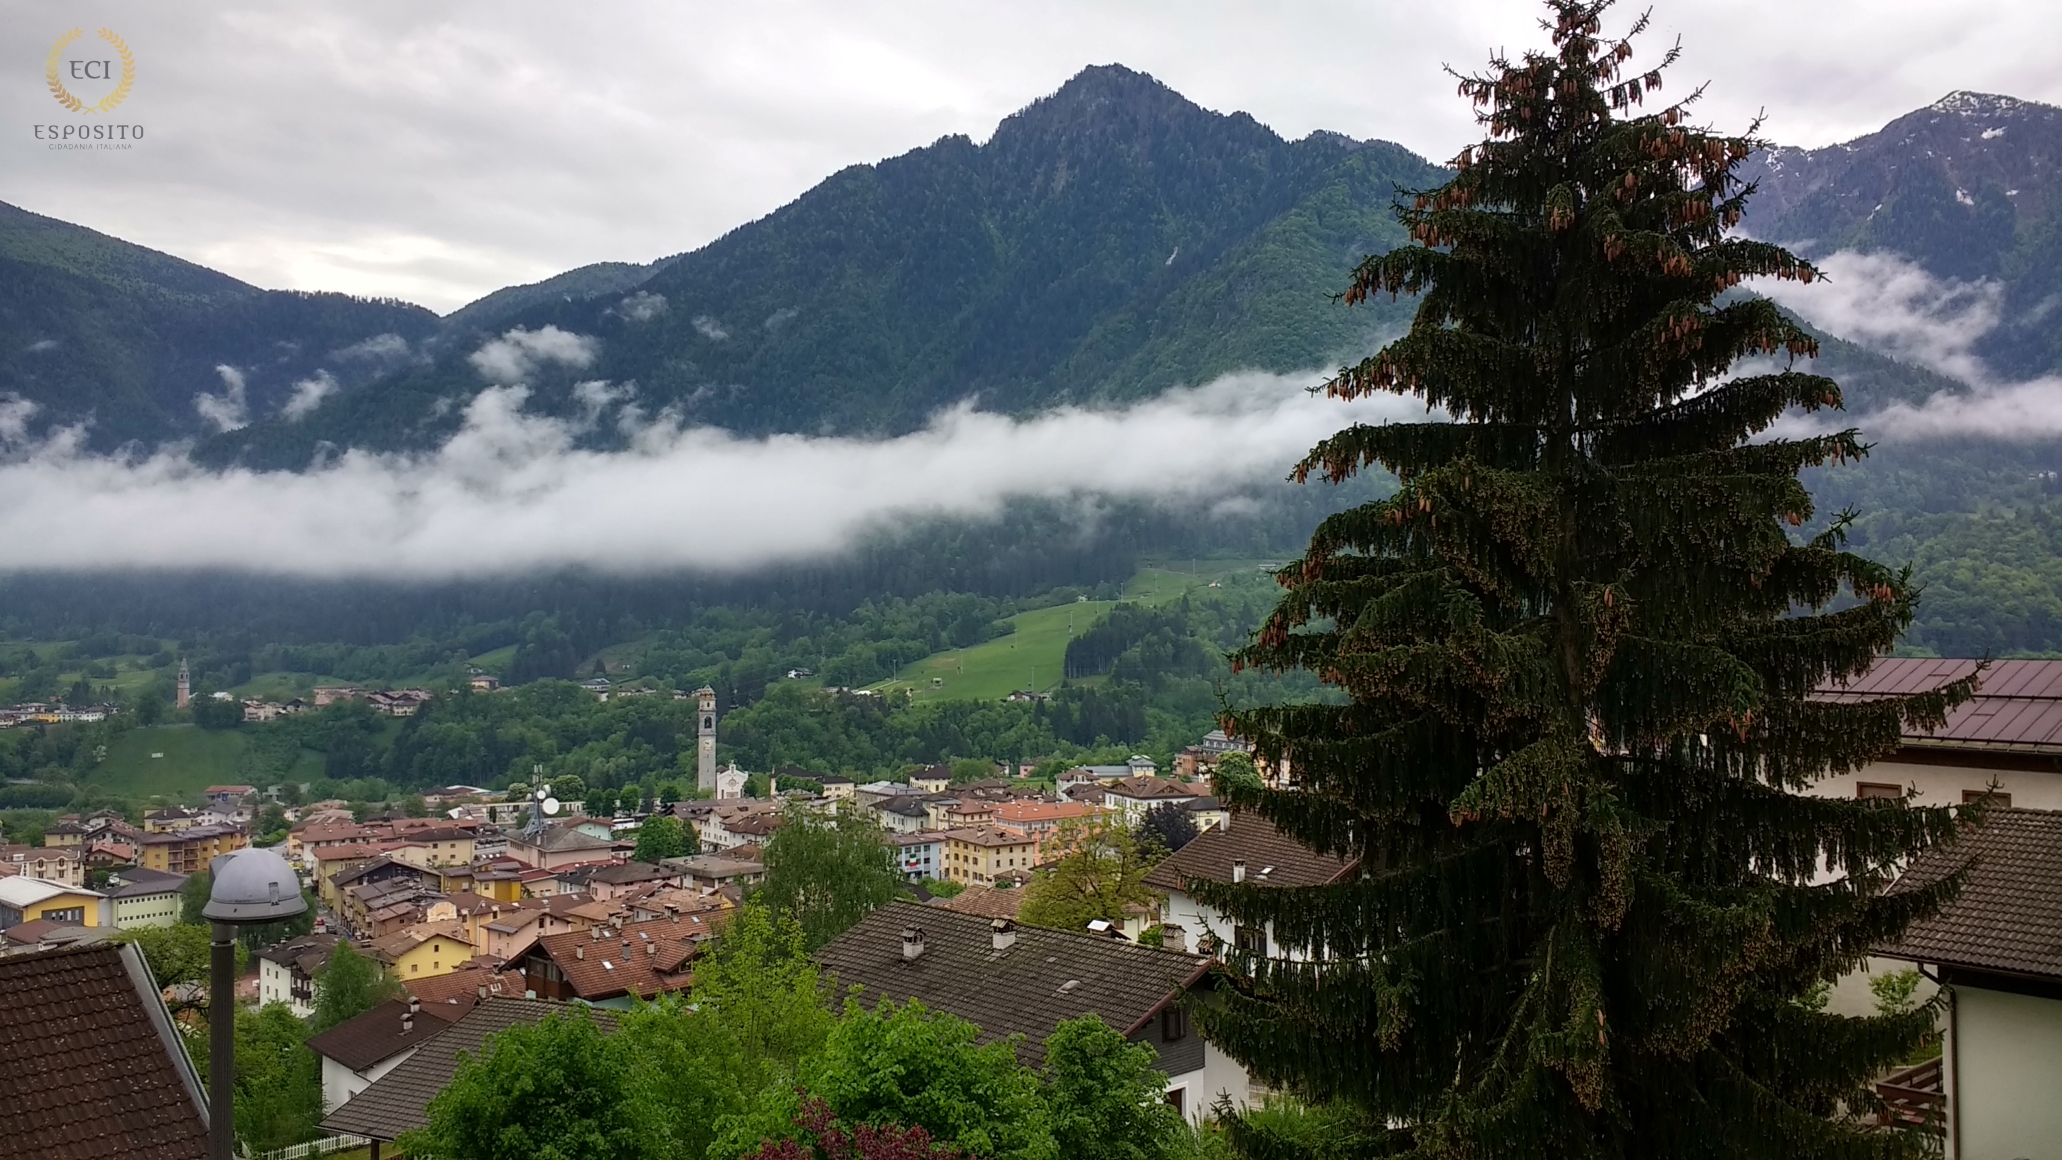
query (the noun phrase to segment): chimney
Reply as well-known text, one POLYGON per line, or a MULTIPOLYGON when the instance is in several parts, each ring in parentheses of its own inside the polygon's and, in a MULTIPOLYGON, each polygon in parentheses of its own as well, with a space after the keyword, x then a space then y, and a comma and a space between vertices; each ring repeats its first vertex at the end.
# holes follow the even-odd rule
POLYGON ((621 945, 622 951, 622 961, 628 962, 632 961, 632 944, 629 940, 624 940, 621 945))
POLYGON ((1233 884, 1244 883, 1246 875, 1246 863, 1242 860, 1238 861, 1234 861, 1232 865, 1232 880, 1233 884))
POLYGON ((408 1014, 412 1017, 420 1012, 421 1005, 419 997, 411 995, 408 1006, 408 1014))
POLYGON ((992 950, 999 952, 1007 950, 1013 946, 1016 940, 1016 924, 1006 918, 996 918, 991 924, 991 934, 992 950))
POLYGON ((575 950, 576 960, 584 961, 584 945, 576 945, 575 950))
POLYGON ((401 1021, 401 1034, 406 1035, 411 1033, 414 1023, 414 1017, 415 1011, 412 1009, 403 1014, 401 1021))
POLYGON ((920 930, 911 927, 905 929, 903 933, 902 948, 905 961, 912 962, 920 958, 924 951, 924 936, 920 930))
POLYGON ((488 988, 486 984, 480 984, 477 989, 478 999, 483 1000, 488 997, 488 988))
POLYGON ((655 958, 658 947, 658 943, 647 943, 647 948, 648 956, 655 958))

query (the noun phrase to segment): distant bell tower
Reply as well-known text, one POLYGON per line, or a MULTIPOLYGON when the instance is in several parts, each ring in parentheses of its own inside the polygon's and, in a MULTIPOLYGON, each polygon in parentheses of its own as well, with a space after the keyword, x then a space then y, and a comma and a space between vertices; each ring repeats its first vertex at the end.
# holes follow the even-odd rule
POLYGON ((191 699, 191 683, 190 672, 187 664, 182 657, 177 674, 176 695, 176 707, 185 708, 189 706, 191 699))
POLYGON ((717 787, 716 774, 716 694, 712 687, 704 686, 697 691, 699 718, 698 763, 698 787, 713 794, 717 787))

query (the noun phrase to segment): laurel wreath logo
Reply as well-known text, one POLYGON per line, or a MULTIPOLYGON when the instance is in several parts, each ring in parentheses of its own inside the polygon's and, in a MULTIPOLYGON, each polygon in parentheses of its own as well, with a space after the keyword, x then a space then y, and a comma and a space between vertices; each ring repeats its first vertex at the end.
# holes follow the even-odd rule
POLYGON ((84 34, 82 29, 74 28, 59 38, 46 57, 46 83, 54 99, 72 112, 87 114, 105 113, 115 108, 127 97, 134 83, 136 72, 133 54, 124 40, 110 28, 98 29, 98 36, 113 47, 122 61, 122 75, 117 87, 96 103, 89 105, 68 90, 60 79, 59 69, 65 49, 84 34))

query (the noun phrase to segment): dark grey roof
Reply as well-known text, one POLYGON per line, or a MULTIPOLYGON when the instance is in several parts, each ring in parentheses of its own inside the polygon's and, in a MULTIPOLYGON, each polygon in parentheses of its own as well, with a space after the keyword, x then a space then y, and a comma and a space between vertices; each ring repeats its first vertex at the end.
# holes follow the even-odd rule
MULTIPOLYGON (((477 1057, 489 1036, 515 1025, 535 1023, 554 1012, 577 1012, 581 1009, 546 1001, 491 997, 479 1003, 444 1032, 429 1040, 414 1054, 325 1117, 320 1126, 329 1132, 357 1134, 390 1143, 404 1132, 425 1126, 427 1104, 448 1084, 458 1068, 460 1052, 477 1057)), ((614 1031, 614 1016, 589 1010, 606 1031, 614 1031)))
POLYGON ((206 1153, 207 1128, 201 1088, 140 953, 133 945, 96 945, 0 957, 0 1075, 5 1077, 7 1097, 0 1099, 0 1155, 45 1160, 202 1160, 206 1153))
POLYGON ((1044 1042, 1059 1022, 1093 1013, 1120 1032, 1131 1033, 1180 991, 1206 978, 1209 958, 1091 935, 1018 926, 1014 945, 1003 951, 993 950, 991 918, 900 900, 879 908, 816 953, 816 960, 836 977, 837 987, 861 986, 867 1001, 916 999, 932 1010, 950 1013, 979 1026, 983 1043, 1021 1033, 1017 1054, 1030 1067, 1042 1063, 1044 1042), (923 934, 924 952, 912 961, 903 956, 904 930, 912 927, 923 934))
POLYGON ((124 885, 110 888, 106 893, 113 898, 131 898, 181 891, 186 881, 185 875, 135 867, 117 873, 124 885))
POLYGON ((594 868, 587 876, 588 882, 601 882, 616 885, 629 885, 675 877, 677 871, 670 871, 652 863, 629 861, 624 863, 594 868))
POLYGON ((1984 824, 1951 846, 1935 848, 1919 856, 1893 888, 1893 892, 1935 882, 1967 864, 1971 867, 1960 894, 1937 915, 1914 924, 1899 941, 1883 949, 1885 955, 1917 961, 2062 980, 2062 812, 2021 809, 1990 810, 1984 824))
POLYGON ((1184 890, 1184 879, 1231 883, 1234 863, 1245 862, 1247 883, 1283 886, 1311 886, 1327 884, 1345 875, 1350 867, 1344 860, 1318 853, 1278 830, 1269 820, 1249 812, 1237 812, 1223 825, 1204 832, 1153 868, 1145 877, 1145 884, 1162 891, 1184 890))

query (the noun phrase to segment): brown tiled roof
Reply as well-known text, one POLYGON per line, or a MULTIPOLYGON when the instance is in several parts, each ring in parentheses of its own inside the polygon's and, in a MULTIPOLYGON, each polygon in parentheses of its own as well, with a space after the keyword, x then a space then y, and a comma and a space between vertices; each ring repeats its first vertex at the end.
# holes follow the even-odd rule
POLYGON ((934 907, 991 919, 1000 918, 1016 920, 1026 892, 1020 889, 1001 889, 978 885, 969 887, 954 897, 936 899, 930 904, 934 907))
POLYGON ((836 987, 860 986, 868 1001, 917 999, 928 1009, 950 1013, 979 1026, 983 1043, 1022 1033, 1017 1055, 1030 1067, 1042 1063, 1044 1042, 1059 1022, 1093 1013, 1120 1032, 1131 1033, 1178 991, 1205 979, 1210 958, 1090 935, 1018 926, 1014 945, 1003 951, 993 950, 991 919, 900 900, 879 908, 816 953, 817 962, 836 976, 836 987), (903 943, 907 927, 923 935, 924 952, 914 960, 905 959, 903 943))
POLYGON ((1037 840, 1021 831, 1008 826, 984 825, 946 831, 945 838, 983 847, 1006 847, 1035 844, 1037 840))
POLYGON ((1119 781, 1106 787, 1104 793, 1139 800, 1166 800, 1185 799, 1197 796, 1190 788, 1180 783, 1152 776, 1136 776, 1119 781))
POLYGON ((314 975, 328 959, 341 938, 337 935, 328 933, 311 933, 276 945, 258 953, 258 957, 271 961, 283 967, 299 966, 304 974, 314 975))
POLYGON ((670 918, 609 928, 541 936, 530 953, 548 956, 580 999, 595 1002, 631 993, 647 999, 659 993, 685 990, 692 978, 686 966, 699 949, 729 918, 721 911, 681 917, 677 922, 670 918))
POLYGON ((1966 864, 1971 867, 1960 894, 1937 915, 1914 924, 1897 943, 1884 949, 1885 955, 1917 961, 2062 980, 2062 812, 2021 809, 1991 810, 1984 823, 1951 846, 1935 848, 1920 856, 1893 887, 1893 892, 1935 882, 1966 864))
POLYGON ((626 885, 660 880, 679 876, 678 872, 668 870, 651 863, 631 861, 626 863, 605 865, 592 871, 587 879, 590 883, 596 881, 617 885, 626 885))
POLYGON ((470 966, 444 975, 407 981, 404 985, 410 994, 421 1000, 426 1009, 432 1006, 438 1007, 441 1018, 456 1019, 479 1000, 479 987, 486 986, 491 996, 523 997, 526 989, 524 978, 519 972, 499 971, 486 966, 470 966))
MULTIPOLYGON (((444 1033, 429 1040, 416 1053, 329 1114, 319 1125, 329 1132, 357 1134, 390 1143, 403 1132, 427 1125, 425 1107, 454 1077, 461 1052, 478 1057, 488 1037, 515 1025, 534 1023, 557 1011, 579 1016, 580 1010, 559 1004, 516 998, 491 998, 468 1011, 444 1033)), ((614 1017, 606 1012, 588 1011, 607 1033, 614 1031, 614 1017)))
MULTIPOLYGON (((1993 662, 1980 679, 1980 689, 1970 701, 1950 711, 1945 725, 1937 731, 1908 731, 1903 742, 1913 746, 1986 749, 2038 753, 2062 753, 2062 661, 2010 660, 1993 662)), ((1821 688, 1814 696, 1826 701, 1863 701, 1889 696, 1928 692, 1974 673, 1978 662, 1969 659, 1885 658, 1854 680, 1821 688)))
POLYGON ((40 918, 8 927, 0 936, 11 942, 27 947, 49 940, 60 942, 71 942, 90 934, 94 930, 78 923, 48 918, 40 918))
POLYGON ((8 1087, 0 1105, 0 1154, 49 1160, 202 1160, 207 1150, 207 1131, 202 1091, 140 954, 133 946, 98 945, 0 957, 0 1074, 8 1087))
POLYGON ((1319 854, 1279 831, 1270 821, 1253 813, 1234 813, 1226 824, 1204 832, 1153 868, 1143 879, 1147 885, 1162 891, 1184 890, 1183 879, 1231 883, 1235 861, 1246 863, 1246 883, 1286 886, 1315 886, 1335 881, 1347 872, 1349 864, 1337 858, 1319 854))
POLYGON ((318 1055, 331 1059, 355 1071, 362 1071, 402 1051, 415 1047, 447 1030, 457 1017, 458 1012, 424 1003, 412 1019, 408 1018, 409 1003, 397 999, 386 1001, 363 1013, 308 1039, 307 1047, 318 1055))

